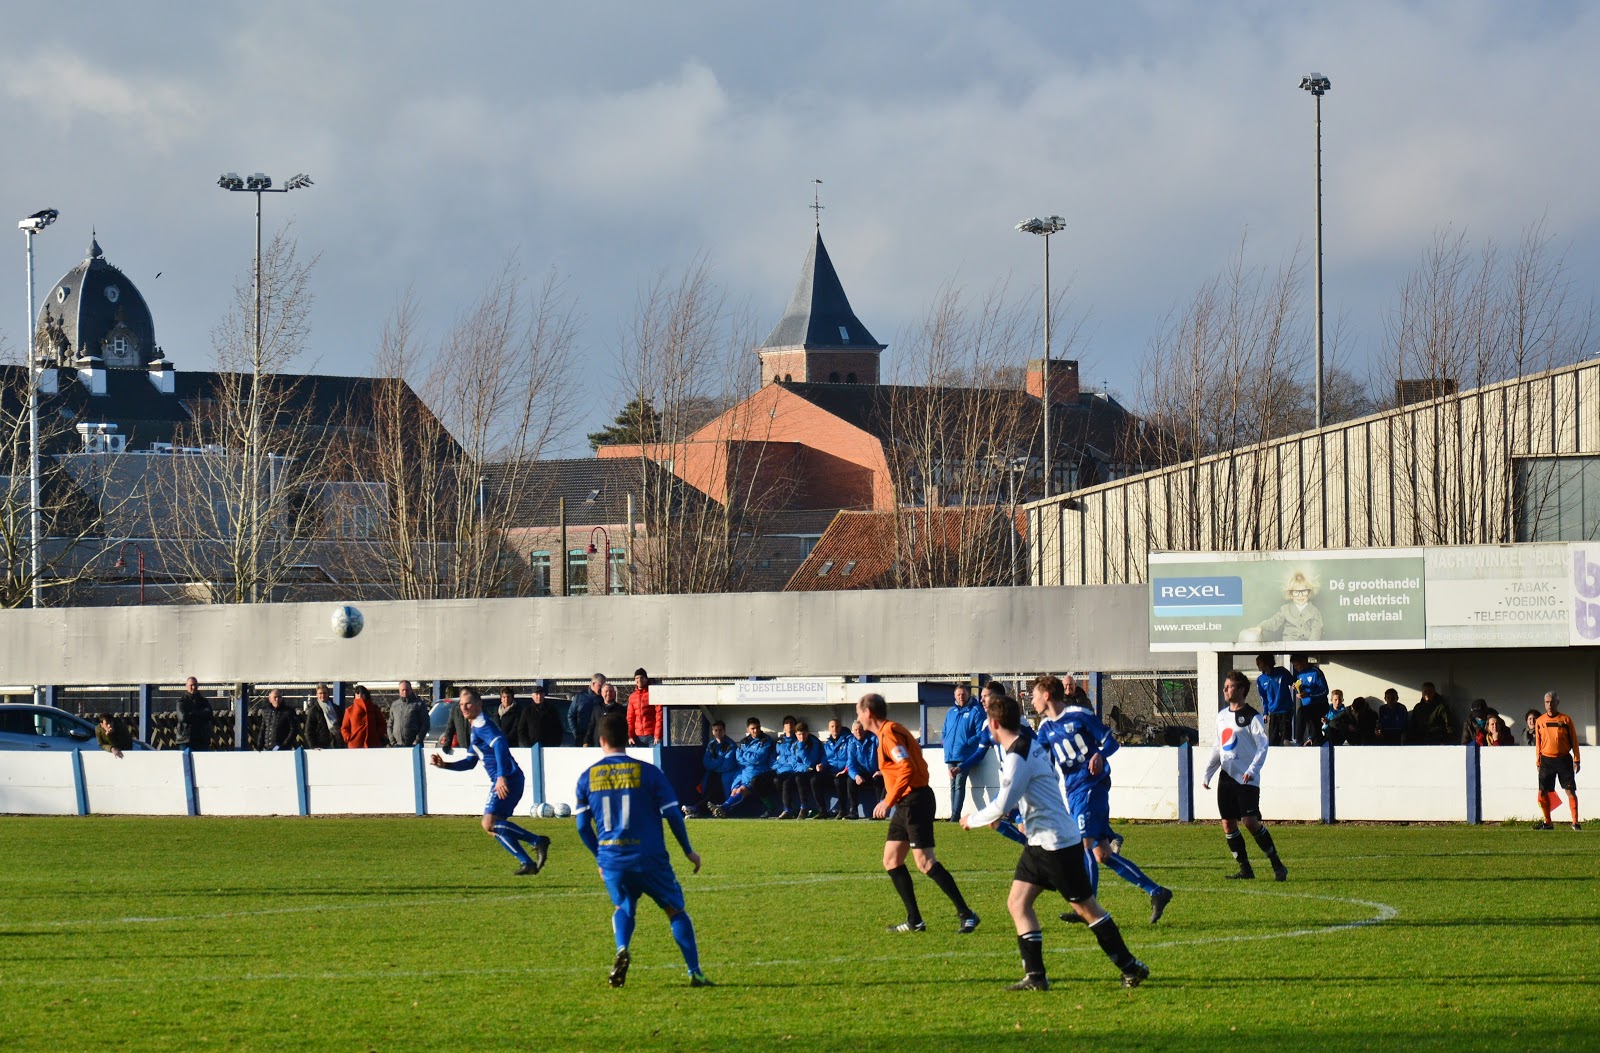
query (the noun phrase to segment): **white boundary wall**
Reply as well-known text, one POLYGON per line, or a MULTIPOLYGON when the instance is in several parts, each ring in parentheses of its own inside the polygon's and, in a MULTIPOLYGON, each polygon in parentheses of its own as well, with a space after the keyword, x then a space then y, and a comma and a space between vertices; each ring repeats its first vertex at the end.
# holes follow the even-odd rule
MULTIPOLYGON (((1344 747, 1334 749, 1336 817, 1344 820, 1464 822, 1468 817, 1466 752, 1462 747, 1344 747)), ((306 751, 306 794, 310 815, 412 815, 417 811, 415 755, 410 749, 306 751)), ((200 815, 295 815, 300 811, 294 753, 193 753, 196 808, 200 815)), ((188 810, 182 752, 131 751, 122 758, 87 750, 82 755, 85 801, 91 814, 184 815, 188 810)), ((1111 758, 1114 785, 1110 803, 1113 820, 1177 820, 1180 809, 1179 749, 1126 746, 1111 758)), ((78 810, 72 757, 70 753, 0 752, 0 814, 73 815, 78 810)), ((1321 749, 1280 747, 1270 752, 1262 776, 1264 818, 1316 822, 1321 816, 1321 749)), ((1529 747, 1480 749, 1482 820, 1529 820, 1537 814, 1535 757, 1529 747)), ((481 766, 464 773, 422 766, 426 813, 436 815, 481 816, 489 787, 481 766)), ((602 755, 598 749, 565 748, 542 751, 543 801, 572 805, 576 778, 602 755)), ((998 793, 998 762, 992 752, 974 771, 963 811, 972 812, 998 793)), ((1216 820, 1215 789, 1201 789, 1207 753, 1193 750, 1194 819, 1216 820)), ((937 748, 926 752, 940 818, 949 816, 949 778, 937 748)), ((517 813, 530 816, 541 795, 532 748, 513 751, 531 782, 517 813)), ((629 755, 649 761, 654 751, 635 748, 629 755)))

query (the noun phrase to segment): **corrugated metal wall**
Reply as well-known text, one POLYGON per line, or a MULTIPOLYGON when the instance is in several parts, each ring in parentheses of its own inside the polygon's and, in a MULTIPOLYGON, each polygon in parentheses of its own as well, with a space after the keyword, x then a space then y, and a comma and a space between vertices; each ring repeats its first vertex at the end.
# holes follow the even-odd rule
POLYGON ((1149 551, 1251 551, 1445 544, 1495 544, 1515 541, 1514 461, 1518 457, 1600 453, 1600 364, 1591 361, 1152 472, 1029 505, 1032 581, 1043 586, 1144 583, 1149 551))

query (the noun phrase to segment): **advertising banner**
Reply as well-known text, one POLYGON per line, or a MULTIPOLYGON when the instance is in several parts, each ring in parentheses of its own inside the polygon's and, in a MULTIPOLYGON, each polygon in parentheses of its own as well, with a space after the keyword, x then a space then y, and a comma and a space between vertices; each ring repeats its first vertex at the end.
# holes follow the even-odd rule
POLYGON ((1565 591, 1570 604, 1570 615, 1568 642, 1573 645, 1600 645, 1600 543, 1576 543, 1568 546, 1569 564, 1565 591))
POLYGON ((1568 642, 1568 624, 1571 607, 1570 562, 1566 544, 1433 548, 1426 553, 1426 592, 1427 642, 1429 647, 1560 647, 1568 642))
POLYGON ((1425 562, 1422 549, 1386 549, 1357 552, 1207 553, 1152 553, 1148 559, 1151 600, 1151 647, 1152 651, 1247 650, 1270 644, 1275 651, 1295 650, 1302 644, 1311 651, 1397 649, 1425 645, 1425 562))

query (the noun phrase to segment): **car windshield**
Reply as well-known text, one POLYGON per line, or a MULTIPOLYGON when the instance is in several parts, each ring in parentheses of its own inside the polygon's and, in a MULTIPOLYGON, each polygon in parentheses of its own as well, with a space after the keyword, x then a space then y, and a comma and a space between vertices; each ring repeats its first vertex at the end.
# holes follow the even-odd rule
POLYGON ((48 737, 60 737, 83 738, 93 737, 94 731, 93 726, 82 720, 69 714, 42 710, 35 710, 35 720, 39 734, 48 737))

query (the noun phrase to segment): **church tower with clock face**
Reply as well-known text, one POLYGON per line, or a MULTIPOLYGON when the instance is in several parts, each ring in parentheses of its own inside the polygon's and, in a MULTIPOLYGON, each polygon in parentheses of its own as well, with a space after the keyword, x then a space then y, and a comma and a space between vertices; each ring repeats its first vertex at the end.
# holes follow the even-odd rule
POLYGON ((116 267, 107 262, 97 240, 92 237, 86 258, 47 289, 37 321, 36 346, 41 366, 96 370, 150 370, 154 374, 171 370, 162 349, 156 344, 152 314, 137 287, 116 267))

